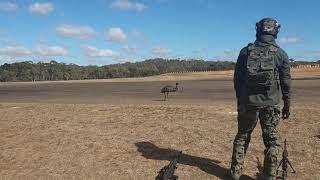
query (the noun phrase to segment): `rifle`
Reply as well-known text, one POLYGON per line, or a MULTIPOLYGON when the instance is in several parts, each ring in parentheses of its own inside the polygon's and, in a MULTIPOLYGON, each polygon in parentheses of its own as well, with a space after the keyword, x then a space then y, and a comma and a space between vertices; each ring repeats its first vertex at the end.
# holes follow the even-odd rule
POLYGON ((177 168, 177 166, 176 166, 180 157, 182 153, 182 151, 180 151, 178 155, 171 161, 170 162, 167 166, 163 167, 158 173, 158 174, 155 179, 156 180, 174 180, 178 179, 178 176, 174 175, 174 173, 177 168))
POLYGON ((296 172, 292 166, 288 158, 287 143, 286 139, 285 138, 284 145, 284 150, 282 154, 282 160, 281 160, 279 165, 277 169, 277 174, 278 172, 278 171, 281 165, 282 165, 282 179, 285 180, 287 179, 288 173, 288 163, 289 165, 293 171, 292 173, 295 173, 296 172))

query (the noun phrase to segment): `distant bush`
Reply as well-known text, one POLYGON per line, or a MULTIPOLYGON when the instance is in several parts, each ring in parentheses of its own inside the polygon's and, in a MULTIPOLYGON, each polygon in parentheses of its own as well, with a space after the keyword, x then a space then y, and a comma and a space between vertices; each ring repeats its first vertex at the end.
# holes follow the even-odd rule
MULTIPOLYGON (((149 59, 141 62, 117 64, 98 66, 93 65, 87 66, 81 66, 74 64, 59 63, 55 61, 35 63, 31 61, 27 61, 8 64, 6 63, 0 66, 0 81, 39 81, 62 80, 71 80, 94 79, 108 79, 113 78, 136 77, 141 77, 150 76, 173 72, 209 71, 213 71, 230 70, 234 69, 235 63, 230 61, 215 61, 193 60, 187 60, 167 59, 158 58, 154 59, 149 59)), ((300 64, 315 63, 320 63, 320 62, 302 62, 291 60, 292 67, 300 64)))

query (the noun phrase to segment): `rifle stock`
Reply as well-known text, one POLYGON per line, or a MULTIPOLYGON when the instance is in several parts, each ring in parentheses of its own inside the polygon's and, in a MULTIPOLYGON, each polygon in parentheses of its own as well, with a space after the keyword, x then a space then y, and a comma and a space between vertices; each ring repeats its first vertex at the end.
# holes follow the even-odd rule
POLYGON ((158 173, 158 174, 155 179, 156 180, 174 180, 178 179, 178 176, 174 175, 175 171, 177 168, 177 164, 180 157, 182 153, 182 151, 180 151, 178 155, 171 161, 170 162, 167 166, 163 167, 158 173))

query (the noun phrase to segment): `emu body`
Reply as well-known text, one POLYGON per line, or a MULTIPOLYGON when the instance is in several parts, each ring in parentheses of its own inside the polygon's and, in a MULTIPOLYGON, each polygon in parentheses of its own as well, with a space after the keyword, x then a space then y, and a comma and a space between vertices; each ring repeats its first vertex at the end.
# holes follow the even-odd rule
POLYGON ((178 90, 178 86, 179 82, 178 84, 177 82, 175 87, 170 85, 167 85, 161 89, 161 93, 165 94, 164 95, 165 100, 168 98, 169 92, 176 92, 178 90))

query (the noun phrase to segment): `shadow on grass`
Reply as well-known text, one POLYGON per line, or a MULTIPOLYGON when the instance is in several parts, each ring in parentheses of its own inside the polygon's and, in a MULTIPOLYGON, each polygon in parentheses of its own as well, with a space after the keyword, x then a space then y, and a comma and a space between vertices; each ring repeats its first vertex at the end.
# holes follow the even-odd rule
MULTIPOLYGON (((189 155, 182 152, 178 163, 181 164, 197 167, 201 169, 203 171, 207 173, 215 176, 221 179, 226 179, 224 180, 228 179, 224 177, 226 174, 228 169, 219 165, 221 161, 189 155)), ((138 152, 139 152, 147 159, 162 160, 166 160, 170 161, 180 152, 177 150, 170 149, 164 148, 160 148, 153 144, 149 142, 137 142, 135 144, 137 148, 138 152)), ((242 175, 240 179, 243 180, 253 180, 255 179, 251 177, 246 175, 242 175)))

